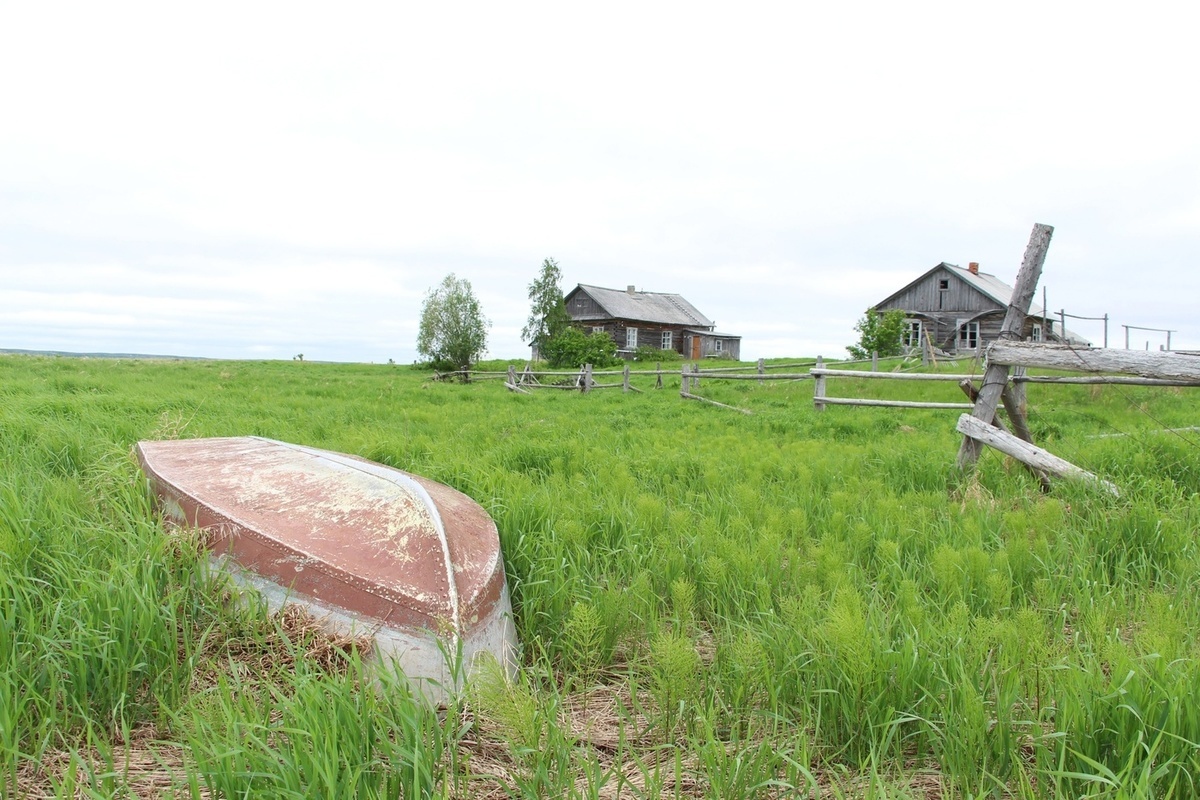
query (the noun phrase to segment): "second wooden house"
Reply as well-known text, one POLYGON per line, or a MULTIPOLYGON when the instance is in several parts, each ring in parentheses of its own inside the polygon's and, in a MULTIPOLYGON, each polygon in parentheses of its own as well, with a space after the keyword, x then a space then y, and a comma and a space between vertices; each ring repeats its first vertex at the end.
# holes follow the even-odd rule
POLYGON ((613 339, 622 357, 631 358, 640 346, 675 351, 687 359, 718 357, 740 359, 741 336, 716 332, 715 324, 679 294, 638 291, 632 284, 623 290, 580 284, 566 295, 565 303, 573 324, 587 332, 605 332, 613 339))
MULTIPOLYGON (((1014 289, 994 275, 980 271, 978 263, 971 262, 967 268, 942 262, 872 307, 880 313, 895 309, 903 311, 907 319, 902 342, 907 348, 919 349, 930 346, 949 353, 979 352, 998 337, 1014 289)), ((1040 305, 1032 303, 1021 336, 1024 340, 1065 342, 1082 345, 1089 344, 1072 332, 1061 330, 1056 320, 1047 316, 1040 305)))

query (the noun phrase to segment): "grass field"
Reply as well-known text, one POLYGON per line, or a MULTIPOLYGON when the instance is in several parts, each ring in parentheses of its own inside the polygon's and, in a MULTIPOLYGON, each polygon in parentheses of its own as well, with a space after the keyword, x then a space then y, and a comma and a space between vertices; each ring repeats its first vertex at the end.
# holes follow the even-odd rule
MULTIPOLYGON (((1120 498, 1059 481, 1046 496, 1022 469, 988 451, 970 479, 954 472, 956 411, 812 407, 812 383, 703 382, 699 394, 755 412, 750 416, 679 398, 678 385, 634 377, 645 394, 548 392, 518 397, 495 382, 444 384, 411 367, 290 362, 177 362, 0 356, 0 784, 4 796, 359 797, 1191 797, 1200 794, 1200 433, 1154 433, 1199 424, 1200 392, 1165 388, 1030 386, 1030 422, 1039 444, 1120 486, 1120 498), (448 710, 425 709, 398 684, 367 690, 354 649, 323 637, 310 620, 234 603, 221 576, 207 572, 194 535, 161 527, 129 450, 139 438, 260 435, 359 455, 442 481, 476 498, 498 522, 524 652, 521 680, 480 679, 448 710)), ((837 380, 830 394, 958 401, 955 386, 837 380)))

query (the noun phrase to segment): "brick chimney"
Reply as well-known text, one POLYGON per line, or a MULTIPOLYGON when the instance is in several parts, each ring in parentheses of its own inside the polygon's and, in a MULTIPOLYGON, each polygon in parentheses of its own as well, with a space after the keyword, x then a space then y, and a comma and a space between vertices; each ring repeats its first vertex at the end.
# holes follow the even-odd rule
POLYGON ((977 275, 979 274, 979 262, 969 262, 968 269, 970 273, 977 275))
POLYGON ((632 285, 627 285, 627 293, 631 295, 635 294, 636 290, 635 285, 630 284, 632 285))

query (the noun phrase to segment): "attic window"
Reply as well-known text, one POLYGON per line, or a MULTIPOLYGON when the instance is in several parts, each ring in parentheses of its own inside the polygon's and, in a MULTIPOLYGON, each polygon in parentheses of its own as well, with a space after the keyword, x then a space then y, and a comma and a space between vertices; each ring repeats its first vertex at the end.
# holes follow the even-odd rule
POLYGON ((939 280, 938 286, 939 290, 949 290, 949 279, 944 278, 939 280))
POLYGON ((575 303, 576 307, 581 308, 585 308, 588 304, 588 298, 580 296, 575 299, 575 303))

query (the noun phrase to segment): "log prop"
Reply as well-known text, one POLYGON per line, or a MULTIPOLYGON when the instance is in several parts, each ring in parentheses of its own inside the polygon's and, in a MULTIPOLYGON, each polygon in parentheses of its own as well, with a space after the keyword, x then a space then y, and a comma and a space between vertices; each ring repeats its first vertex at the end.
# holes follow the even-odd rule
POLYGON ((968 414, 962 414, 956 427, 959 432, 977 442, 988 445, 1012 457, 1034 469, 1066 478, 1080 480, 1096 484, 1115 496, 1119 496, 1119 490, 1115 485, 1065 460, 982 421, 968 414))

